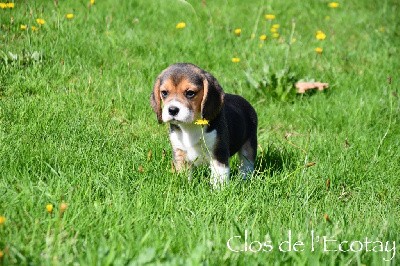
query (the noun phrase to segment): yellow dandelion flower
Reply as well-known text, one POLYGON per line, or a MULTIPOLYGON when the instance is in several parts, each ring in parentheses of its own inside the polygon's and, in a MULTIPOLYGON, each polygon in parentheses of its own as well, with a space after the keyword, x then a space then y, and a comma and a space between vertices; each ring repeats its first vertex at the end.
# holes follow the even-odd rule
POLYGON ((209 125, 209 121, 206 119, 199 119, 195 121, 195 124, 198 125, 209 125))
POLYGON ((22 31, 27 30, 27 25, 25 25, 21 24, 20 26, 20 30, 24 30, 22 31))
POLYGON ((263 17, 265 17, 265 19, 271 21, 275 19, 277 17, 273 14, 267 14, 263 17))
POLYGON ((37 18, 36 21, 39 25, 44 25, 46 23, 44 19, 40 18, 37 18))
POLYGON ((35 26, 31 26, 31 29, 33 32, 38 30, 39 29, 35 26))
POLYGON ((277 33, 278 31, 278 29, 273 27, 270 29, 271 34, 272 33, 277 33))
POLYGON ((315 48, 315 52, 319 54, 322 54, 323 50, 324 49, 320 47, 316 47, 318 48, 315 48))
POLYGON ((259 37, 259 38, 261 41, 265 41, 267 39, 267 35, 264 34, 259 37))
POLYGON ((66 18, 71 20, 72 19, 74 18, 74 14, 70 13, 66 14, 65 18, 66 16, 66 18))
POLYGON ((95 0, 90 0, 90 4, 93 5, 95 4, 95 0))
POLYGON ((316 32, 316 36, 315 36, 317 40, 324 40, 326 38, 326 34, 323 32, 319 30, 319 31, 316 32))
POLYGON ((331 2, 327 5, 331 8, 338 8, 339 7, 339 3, 337 2, 331 2))
POLYGON ((176 29, 182 29, 186 27, 186 23, 184 22, 179 22, 178 24, 177 22, 176 29))
POLYGON ((15 4, 11 2, 7 3, 6 2, 6 7, 12 9, 15 7, 15 4))
POLYGON ((7 8, 7 4, 5 3, 0 3, 0 8, 2 9, 6 9, 7 8))
POLYGON ((6 218, 4 216, 0 216, 0 225, 2 225, 6 222, 6 218))
POLYGON ((234 32, 236 36, 240 36, 241 34, 241 30, 242 29, 238 28, 234 30, 234 32))
POLYGON ((233 63, 239 63, 240 62, 240 58, 236 57, 233 57, 232 60, 233 63))
POLYGON ((273 33, 272 36, 274 38, 279 38, 280 36, 280 34, 278 33, 273 33))
POLYGON ((47 204, 46 207, 46 209, 48 213, 52 213, 53 209, 53 205, 51 204, 47 204))
POLYGON ((279 29, 280 28, 280 24, 274 24, 273 23, 272 28, 279 29))

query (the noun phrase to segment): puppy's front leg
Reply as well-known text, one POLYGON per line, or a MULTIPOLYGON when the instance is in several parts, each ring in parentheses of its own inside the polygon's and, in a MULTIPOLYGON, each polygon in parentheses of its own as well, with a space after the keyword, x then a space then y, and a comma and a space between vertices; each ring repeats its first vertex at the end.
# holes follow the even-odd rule
POLYGON ((181 172, 187 168, 186 159, 186 152, 180 149, 176 148, 173 152, 174 152, 174 163, 175 169, 177 172, 181 172))
POLYGON ((229 177, 230 171, 228 162, 224 163, 222 163, 215 159, 211 159, 210 165, 211 171, 211 178, 210 182, 214 189, 218 189, 229 181, 229 177))
POLYGON ((173 150, 174 156, 174 163, 175 171, 179 173, 185 172, 185 171, 189 170, 188 176, 188 180, 191 181, 192 179, 192 167, 187 163, 186 158, 186 151, 185 151, 177 148, 173 150))

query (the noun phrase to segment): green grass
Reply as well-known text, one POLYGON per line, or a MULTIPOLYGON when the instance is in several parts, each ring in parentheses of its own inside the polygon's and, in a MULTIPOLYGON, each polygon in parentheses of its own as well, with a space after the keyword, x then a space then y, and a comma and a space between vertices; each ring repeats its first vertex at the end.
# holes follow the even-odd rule
MULTIPOLYGON (((332 10, 326 1, 98 1, 90 9, 88 1, 44 1, 16 1, 14 9, 0 9, 0 215, 7 219, 0 227, 0 265, 23 264, 141 265, 146 263, 178 265, 254 265, 258 264, 337 265, 375 265, 399 263, 400 227, 400 163, 399 36, 399 1, 339 1, 340 7, 332 10), (171 152, 166 125, 158 125, 149 104, 149 96, 155 79, 162 69, 175 62, 191 62, 212 73, 227 92, 241 94, 253 104, 259 115, 258 175, 245 182, 234 175, 229 185, 220 191, 210 189, 207 167, 199 170, 190 184, 185 176, 171 173, 171 152), (275 74, 287 66, 300 79, 330 82, 328 92, 281 101, 252 87, 247 81, 246 72, 261 81, 266 65, 275 74), (395 240, 397 252, 391 260, 393 253, 368 251, 353 252, 323 251, 323 236, 330 240, 345 241, 390 241, 390 248, 395 240), (230 251, 226 242, 233 236, 233 248, 244 249, 246 231, 248 244, 272 240, 272 252, 230 251), (304 243, 303 252, 283 252, 278 249, 280 243, 288 239, 289 229, 292 235, 292 246, 297 240, 304 243), (266 13, 275 13, 281 38, 273 39, 269 31, 270 23, 263 18, 266 13), (47 22, 35 32, 29 29, 41 17, 47 22), (317 30, 325 31, 327 38, 320 42, 314 37, 317 30), (312 252, 311 232, 320 237, 312 252), (63 201, 69 206, 61 217, 59 207, 63 201), (293 22, 295 43, 288 47, 293 22), (269 36, 262 46, 258 36, 265 33, 269 36), (181 21, 186 22, 186 28, 179 30, 174 26, 181 21), (45 212, 47 203, 55 206, 52 214, 45 212), (235 28, 243 29, 240 38, 233 33, 235 28), (64 17, 68 12, 76 15, 69 21, 64 17), (28 24, 29 31, 20 30, 20 24, 28 24), (322 46, 323 52, 320 56, 313 50, 322 46), (240 57, 240 63, 232 63, 232 57, 240 57)), ((232 159, 232 169, 236 172, 238 159, 232 159)), ((332 241, 327 249, 335 249, 332 241)))

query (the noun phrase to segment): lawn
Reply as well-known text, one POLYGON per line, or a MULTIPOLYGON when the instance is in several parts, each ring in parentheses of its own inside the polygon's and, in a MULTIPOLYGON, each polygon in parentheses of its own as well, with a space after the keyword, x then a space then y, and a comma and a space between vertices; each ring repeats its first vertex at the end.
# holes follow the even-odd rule
POLYGON ((183 1, 114 1, 110 0, 48 1, 17 0, 13 3, 0 3, 0 265, 132 265, 155 264, 182 265, 398 265, 400 261, 400 126, 399 72, 400 68, 400 3, 396 0, 374 1, 339 1, 337 7, 324 0, 312 1, 183 1), (172 173, 168 125, 159 125, 150 106, 149 98, 155 78, 166 66, 177 62, 191 62, 212 73, 227 92, 243 95, 256 108, 259 120, 257 171, 252 179, 244 181, 239 178, 237 157, 231 160, 232 173, 231 181, 224 189, 212 190, 207 167, 199 168, 190 183, 184 174, 172 173), (298 80, 327 82, 331 85, 324 91, 297 95, 292 85, 298 80))

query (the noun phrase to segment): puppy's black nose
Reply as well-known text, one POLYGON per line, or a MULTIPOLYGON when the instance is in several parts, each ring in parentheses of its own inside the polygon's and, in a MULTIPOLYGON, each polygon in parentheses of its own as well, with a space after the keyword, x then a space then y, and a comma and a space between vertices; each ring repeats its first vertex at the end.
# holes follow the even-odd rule
POLYGON ((168 111, 171 116, 174 116, 178 114, 179 110, 179 108, 174 106, 172 106, 168 108, 168 111))

